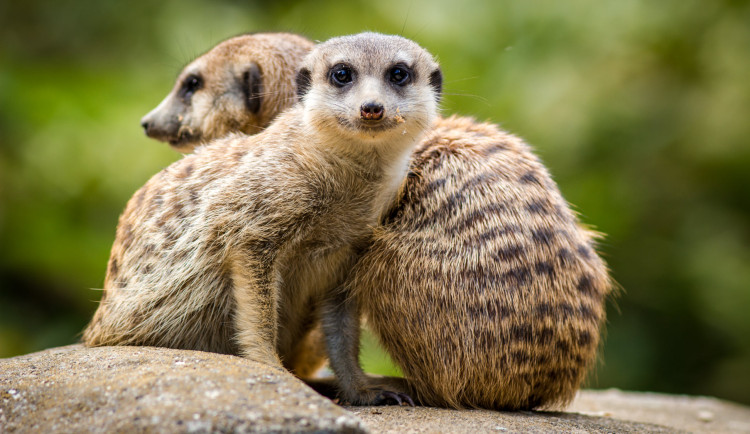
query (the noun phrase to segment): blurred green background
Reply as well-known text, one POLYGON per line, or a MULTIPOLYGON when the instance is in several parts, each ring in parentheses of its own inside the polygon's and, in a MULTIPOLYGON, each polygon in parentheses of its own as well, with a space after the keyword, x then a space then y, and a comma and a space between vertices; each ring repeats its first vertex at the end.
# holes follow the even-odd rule
MULTIPOLYGON (((405 0, 296 2, 186 1, 61 1, 0 2, 0 358, 74 342, 96 306, 108 256, 118 216, 131 194, 153 174, 180 156, 165 145, 145 138, 138 119, 157 104, 170 89, 180 67, 224 38, 248 31, 277 30, 300 32, 314 39, 368 30, 402 34, 419 42, 439 57, 446 77, 443 112, 464 114, 495 122, 530 141, 551 170, 567 199, 581 212, 582 220, 608 235, 601 248, 624 292, 609 308, 609 327, 602 360, 588 382, 588 386, 712 395, 750 404, 750 4, 746 1, 478 1, 474 2, 405 0)), ((368 369, 387 373, 393 369, 368 337, 363 361, 368 369)))

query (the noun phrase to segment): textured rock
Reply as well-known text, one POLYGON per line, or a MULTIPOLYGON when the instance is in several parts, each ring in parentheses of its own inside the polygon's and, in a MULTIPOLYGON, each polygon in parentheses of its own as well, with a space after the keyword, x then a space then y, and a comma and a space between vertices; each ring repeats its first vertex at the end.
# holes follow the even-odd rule
POLYGON ((624 392, 614 389, 602 391, 581 391, 566 411, 583 413, 587 415, 665 425, 679 430, 695 432, 713 432, 750 433, 750 408, 714 398, 635 392, 624 392))
POLYGON ((430 408, 365 407, 348 409, 363 420, 373 432, 422 432, 439 433, 510 432, 578 432, 588 433, 611 432, 699 432, 722 433, 750 433, 750 408, 712 398, 668 395, 650 393, 624 392, 617 390, 595 391, 581 391, 566 412, 523 412, 511 413, 480 410, 468 410, 460 411, 430 408))
POLYGON ((287 372, 236 357, 208 353, 144 347, 110 347, 90 349, 73 345, 0 361, 0 432, 285 432, 439 432, 454 433, 499 432, 750 432, 750 408, 710 398, 611 391, 582 391, 566 412, 500 412, 484 410, 452 410, 422 407, 339 407, 317 394, 287 372))
POLYGON ((424 407, 409 408, 403 407, 362 407, 348 409, 360 417, 371 431, 381 433, 475 433, 479 432, 512 433, 540 433, 563 432, 588 433, 637 432, 669 433, 677 431, 668 427, 601 417, 587 416, 575 413, 522 411, 518 412, 501 412, 486 410, 452 410, 424 407))
POLYGON ((172 432, 323 431, 359 432, 364 429, 357 418, 319 395, 288 373, 236 357, 200 352, 144 347, 109 347, 89 349, 73 345, 0 361, 0 432, 74 432, 89 431, 106 432, 141 431, 172 432))

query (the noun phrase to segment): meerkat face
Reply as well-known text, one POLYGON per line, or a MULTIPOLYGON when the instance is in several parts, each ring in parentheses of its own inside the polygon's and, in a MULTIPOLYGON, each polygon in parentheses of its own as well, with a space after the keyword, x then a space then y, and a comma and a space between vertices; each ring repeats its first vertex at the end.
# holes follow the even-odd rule
POLYGON ((321 131, 327 131, 338 137, 365 140, 404 136, 410 140, 430 125, 435 118, 441 90, 442 74, 437 64, 429 53, 412 41, 401 37, 369 33, 362 33, 357 35, 335 38, 317 46, 306 59, 297 76, 297 91, 305 110, 305 123, 321 131))
POLYGON ((189 152, 199 143, 224 134, 220 132, 228 119, 247 118, 257 125, 262 101, 263 82, 261 69, 257 63, 251 61, 238 65, 225 58, 219 58, 208 53, 185 67, 179 76, 173 89, 161 103, 141 120, 141 124, 149 137, 168 143, 180 151, 189 152))
POLYGON ((149 137, 168 143, 181 152, 191 152, 197 145, 239 130, 252 135, 265 128, 278 113, 295 102, 294 70, 314 44, 301 36, 283 33, 266 34, 244 35, 224 41, 185 67, 179 75, 174 88, 158 106, 141 119, 141 124, 149 137))

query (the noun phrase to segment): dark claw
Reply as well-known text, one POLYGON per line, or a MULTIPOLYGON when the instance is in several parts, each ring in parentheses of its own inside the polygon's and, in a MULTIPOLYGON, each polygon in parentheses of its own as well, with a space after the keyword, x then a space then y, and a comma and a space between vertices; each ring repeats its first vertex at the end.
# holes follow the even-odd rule
POLYGON ((382 391, 380 394, 380 400, 384 401, 388 399, 390 399, 396 401, 398 405, 401 405, 403 402, 401 398, 397 393, 389 391, 382 391))
POLYGON ((389 391, 381 391, 375 401, 375 405, 386 405, 386 402, 389 400, 395 401, 399 406, 406 402, 412 407, 416 406, 415 405, 411 397, 407 395, 407 394, 389 391))

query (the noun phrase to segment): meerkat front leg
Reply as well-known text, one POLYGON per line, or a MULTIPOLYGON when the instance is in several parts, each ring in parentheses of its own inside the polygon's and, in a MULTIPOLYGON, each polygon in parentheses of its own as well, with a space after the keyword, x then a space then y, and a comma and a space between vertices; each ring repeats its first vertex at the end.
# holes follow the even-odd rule
POLYGON ((339 387, 339 396, 346 404, 355 405, 383 405, 393 402, 399 405, 405 403, 414 406, 412 398, 393 384, 393 382, 380 384, 376 381, 371 380, 360 367, 359 360, 360 328, 360 312, 356 300, 344 287, 330 292, 323 302, 322 309, 322 324, 329 357, 329 363, 337 378, 339 387))
POLYGON ((233 286, 232 290, 236 305, 236 310, 234 320, 236 332, 236 340, 242 356, 246 358, 280 368, 283 368, 276 349, 277 336, 278 314, 279 283, 274 271, 270 266, 262 266, 261 261, 254 260, 247 258, 237 258, 232 261, 230 267, 233 286))

